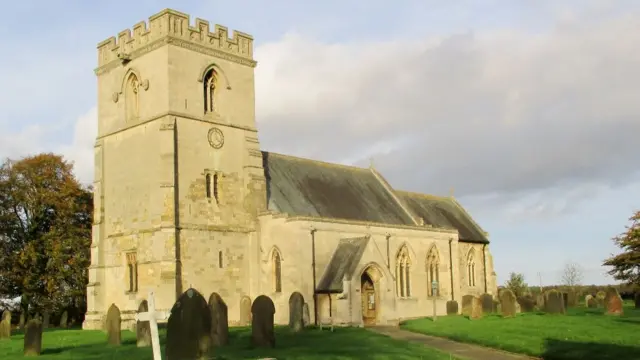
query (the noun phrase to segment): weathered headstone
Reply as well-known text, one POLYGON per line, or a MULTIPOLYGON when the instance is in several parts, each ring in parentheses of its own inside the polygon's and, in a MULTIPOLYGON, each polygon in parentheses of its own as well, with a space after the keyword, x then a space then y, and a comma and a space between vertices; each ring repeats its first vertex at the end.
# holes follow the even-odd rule
POLYGON ((511 317, 516 316, 517 312, 516 306, 517 302, 516 303, 516 298, 512 291, 508 289, 503 289, 499 295, 501 307, 501 313, 503 317, 511 317))
POLYGON ((446 304, 447 315, 457 315, 459 310, 458 302, 454 300, 448 300, 446 304))
POLYGON ((522 312, 533 312, 535 309, 535 301, 532 296, 528 295, 529 296, 522 296, 517 298, 517 301, 520 306, 522 312))
POLYGON ((11 312, 8 310, 4 310, 2 314, 2 319, 0 322, 0 340, 9 339, 10 339, 11 335, 11 312))
POLYGON ((24 312, 21 312, 19 317, 19 321, 18 326, 20 330, 24 329, 25 325, 25 316, 24 312))
POLYGON ((268 297, 264 295, 260 295, 255 299, 251 308, 252 318, 252 345, 258 347, 275 347, 274 321, 275 307, 273 301, 268 297))
POLYGON ((491 313, 495 311, 494 306, 494 300, 492 295, 487 293, 480 295, 480 299, 482 304, 482 309, 484 313, 491 313))
POLYGON ((289 300, 289 325, 290 329, 294 332, 299 332, 304 328, 303 313, 304 299, 302 294, 298 292, 291 293, 289 300))
POLYGON ((251 299, 247 296, 243 296, 240 301, 240 318, 239 325, 242 326, 247 326, 251 324, 251 310, 252 306, 251 299))
POLYGON ((636 309, 640 309, 640 291, 637 291, 634 296, 634 304, 636 309))
POLYGON ((59 325, 60 328, 67 328, 68 324, 68 314, 66 310, 61 314, 59 325))
POLYGON ((624 311, 623 308, 623 302, 617 290, 613 287, 609 287, 607 290, 605 299, 604 304, 605 302, 605 313, 608 315, 622 315, 624 311))
POLYGON ((228 311, 226 303, 223 300, 220 295, 214 292, 210 296, 208 304, 211 316, 211 334, 212 344, 215 346, 222 346, 228 344, 228 311))
POLYGON ((598 305, 598 306, 603 307, 605 306, 606 291, 598 291, 596 294, 596 298, 598 305))
POLYGON ((472 301, 472 305, 471 314, 469 318, 472 319, 477 319, 482 318, 483 314, 482 307, 482 303, 479 297, 474 297, 472 301))
POLYGON ((168 318, 168 314, 164 312, 156 312, 155 307, 155 303, 154 294, 152 290, 148 295, 148 300, 146 303, 148 311, 144 312, 138 312, 135 317, 136 322, 149 322, 150 335, 154 360, 161 360, 161 354, 160 343, 157 324, 157 320, 165 320, 168 318))
POLYGON ((544 310, 545 306, 545 294, 543 293, 538 293, 536 296, 536 307, 540 310, 544 310))
POLYGON ((23 350, 25 356, 36 356, 40 355, 42 348, 42 322, 36 319, 32 319, 26 324, 24 338, 24 346, 23 350))
POLYGON ((303 306, 303 323, 305 327, 310 325, 310 313, 308 303, 305 302, 303 306))
POLYGON ((165 352, 167 360, 198 359, 206 358, 209 352, 211 344, 211 316, 209 307, 206 300, 197 290, 190 288, 180 296, 172 308, 171 313, 168 320, 166 334, 166 348, 165 352))
POLYGON ((474 297, 473 295, 464 295, 462 298, 462 315, 467 317, 472 315, 471 314, 472 310, 472 305, 474 297))
MULTIPOLYGON (((137 347, 148 347, 152 345, 151 336, 150 321, 136 320, 136 343, 137 347)), ((142 300, 138 308, 137 314, 146 313, 149 311, 148 300, 142 300)))
POLYGON ((552 314, 564 314, 566 310, 564 303, 564 299, 561 293, 556 290, 551 290, 546 293, 545 304, 545 312, 552 314))
POLYGON ((121 316, 119 308, 113 303, 109 308, 107 312, 105 324, 105 328, 107 332, 107 340, 108 344, 112 345, 117 346, 121 345, 121 316))
POLYGON ((47 329, 49 327, 50 321, 50 313, 48 312, 44 312, 43 315, 43 329, 47 329))

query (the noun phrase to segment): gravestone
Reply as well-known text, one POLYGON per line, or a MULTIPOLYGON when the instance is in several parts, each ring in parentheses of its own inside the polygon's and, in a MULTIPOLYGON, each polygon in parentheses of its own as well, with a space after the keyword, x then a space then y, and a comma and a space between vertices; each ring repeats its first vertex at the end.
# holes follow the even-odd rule
POLYGON ((604 301, 605 305, 605 313, 608 315, 622 315, 624 311, 623 308, 623 302, 617 290, 613 287, 607 288, 606 296, 604 301))
POLYGON ((113 303, 109 308, 107 312, 105 324, 105 328, 107 332, 107 340, 108 344, 112 345, 117 346, 121 345, 121 316, 119 308, 113 303))
POLYGON ((308 303, 304 303, 303 308, 303 323, 305 327, 310 325, 310 315, 308 303))
POLYGON ((464 295, 462 298, 462 315, 467 317, 471 316, 473 299, 475 297, 472 295, 464 295))
POLYGON ((2 314, 2 317, 0 323, 0 340, 10 339, 11 335, 11 312, 8 310, 4 310, 2 314))
POLYGON ((567 308, 570 307, 575 307, 578 303, 578 294, 573 290, 569 290, 567 293, 566 303, 565 304, 567 308))
POLYGON ((494 300, 492 295, 487 293, 480 295, 480 299, 482 304, 482 309, 484 313, 491 313, 495 311, 494 306, 494 300))
POLYGON ((591 295, 588 295, 585 297, 586 305, 589 308, 596 308, 598 307, 598 303, 596 298, 595 297, 591 295))
POLYGON ((635 293, 634 298, 634 304, 636 309, 640 309, 640 291, 639 291, 635 293))
POLYGON ((598 291, 596 294, 596 298, 598 305, 598 306, 603 307, 605 306, 606 291, 598 291))
POLYGON ((239 325, 242 326, 247 326, 251 324, 251 310, 252 306, 251 299, 247 296, 243 296, 240 301, 240 318, 239 325))
POLYGON ((228 344, 228 311, 226 303, 223 300, 220 295, 214 292, 210 296, 208 304, 211 316, 211 334, 212 344, 215 346, 222 346, 228 344))
POLYGON ((304 299, 302 294, 298 292, 291 293, 289 300, 289 325, 290 329, 294 332, 300 332, 304 328, 303 313, 304 299))
POLYGON ((565 306, 565 308, 568 308, 568 303, 569 297, 567 292, 561 292, 563 300, 563 302, 565 306))
POLYGON ((24 336, 24 344, 23 351, 25 356, 39 356, 41 352, 42 348, 42 322, 36 319, 32 319, 26 324, 24 336))
POLYGON ((43 329, 47 329, 49 327, 50 321, 50 316, 49 312, 44 312, 43 315, 43 329))
POLYGON ((446 305, 447 315, 457 315, 459 309, 458 302, 454 300, 449 300, 451 301, 447 301, 446 305))
POLYGON ((512 317, 516 316, 517 312, 516 306, 517 302, 516 303, 516 298, 512 291, 508 289, 503 289, 499 295, 501 307, 501 313, 503 317, 512 317))
POLYGON ((482 307, 482 303, 479 297, 473 297, 471 309, 471 314, 469 318, 472 319, 477 319, 482 318, 483 314, 482 307))
POLYGON ((556 290, 551 290, 546 293, 545 304, 545 312, 552 314, 565 314, 566 311, 564 303, 564 299, 561 293, 556 290))
POLYGON ((529 295, 525 296, 517 297, 517 301, 520 306, 522 312, 533 312, 535 309, 535 301, 533 297, 529 295))
MULTIPOLYGON (((151 335, 150 322, 146 321, 136 320, 136 343, 137 347, 147 347, 151 346, 151 335)), ((149 311, 148 300, 142 300, 138 308, 137 314, 146 313, 149 311)))
POLYGON ((24 312, 21 312, 19 317, 19 321, 18 325, 19 329, 23 330, 25 326, 25 316, 24 312))
POLYGON ((206 300, 197 290, 190 288, 180 296, 172 308, 171 313, 168 320, 166 334, 166 345, 165 352, 167 360, 198 359, 202 359, 207 358, 211 344, 211 315, 209 307, 206 300))
POLYGON ((545 306, 545 295, 544 293, 540 293, 536 295, 536 307, 540 310, 544 310, 545 306))
POLYGON ((60 318, 59 327, 65 329, 63 328, 67 328, 68 322, 68 314, 66 310, 64 310, 60 318))
POLYGON ((168 318, 168 314, 164 312, 156 312, 155 307, 155 303, 154 294, 152 290, 148 295, 148 300, 146 303, 148 311, 144 312, 138 312, 135 316, 135 320, 139 322, 148 322, 149 324, 151 342, 154 360, 161 360, 161 354, 160 343, 157 324, 157 320, 164 320, 168 318))
POLYGON ((255 299, 251 308, 252 320, 252 345, 256 347, 275 347, 274 321, 275 307, 273 301, 268 297, 264 295, 260 295, 255 299))

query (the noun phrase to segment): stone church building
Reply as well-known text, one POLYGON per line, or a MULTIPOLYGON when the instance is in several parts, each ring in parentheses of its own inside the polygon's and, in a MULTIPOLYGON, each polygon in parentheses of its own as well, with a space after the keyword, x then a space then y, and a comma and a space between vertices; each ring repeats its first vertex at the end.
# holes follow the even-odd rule
POLYGON ((276 304, 275 323, 288 323, 288 303, 291 293, 300 291, 308 305, 311 323, 331 323, 342 325, 392 324, 404 319, 431 315, 434 296, 438 314, 446 314, 446 302, 467 294, 496 293, 496 280, 487 235, 453 197, 442 197, 395 190, 376 169, 341 165, 262 151, 256 126, 253 45, 253 37, 235 30, 230 39, 227 28, 198 19, 191 26, 188 14, 166 10, 98 44, 98 134, 95 145, 94 218, 85 330, 100 328, 106 311, 113 302, 121 309, 124 324, 130 323, 141 301, 154 290, 158 310, 170 311, 178 295, 192 287, 207 297, 216 291, 227 303, 230 326, 246 324, 252 299, 267 294, 276 304))

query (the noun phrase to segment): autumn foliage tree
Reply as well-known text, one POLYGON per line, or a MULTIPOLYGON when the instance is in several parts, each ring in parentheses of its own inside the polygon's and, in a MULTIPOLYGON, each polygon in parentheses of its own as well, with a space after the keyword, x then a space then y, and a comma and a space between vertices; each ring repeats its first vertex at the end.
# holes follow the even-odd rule
POLYGON ((614 243, 622 249, 622 253, 611 257, 605 260, 603 265, 613 267, 608 273, 614 277, 614 279, 626 282, 628 284, 636 287, 640 287, 640 210, 630 217, 631 225, 626 227, 626 231, 620 235, 613 238, 614 243))
POLYGON ((40 310, 53 310, 73 304, 84 297, 87 280, 87 268, 90 262, 90 253, 92 214, 92 192, 78 182, 73 173, 73 165, 56 154, 40 154, 17 160, 7 160, 0 166, 0 286, 5 296, 16 297, 21 295, 23 305, 40 310))

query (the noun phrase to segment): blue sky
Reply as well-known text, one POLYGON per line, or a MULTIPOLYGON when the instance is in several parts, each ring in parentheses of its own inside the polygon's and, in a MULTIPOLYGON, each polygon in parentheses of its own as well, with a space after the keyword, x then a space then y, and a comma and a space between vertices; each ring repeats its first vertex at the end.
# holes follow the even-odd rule
POLYGON ((640 114, 640 2, 595 0, 569 1, 336 1, 145 1, 21 1, 3 5, 6 13, 13 14, 0 23, 2 55, 0 59, 0 109, 0 157, 16 157, 40 151, 58 151, 75 162, 78 176, 86 183, 92 181, 92 147, 95 135, 96 44, 167 7, 254 35, 255 43, 258 126, 263 149, 363 166, 373 157, 377 168, 399 189, 446 195, 453 186, 456 196, 490 234, 499 283, 503 282, 511 271, 522 272, 530 284, 558 282, 565 264, 572 261, 583 267, 586 284, 611 282, 600 265, 604 258, 617 251, 610 239, 624 230, 628 218, 640 205, 640 166, 634 153, 640 114))

